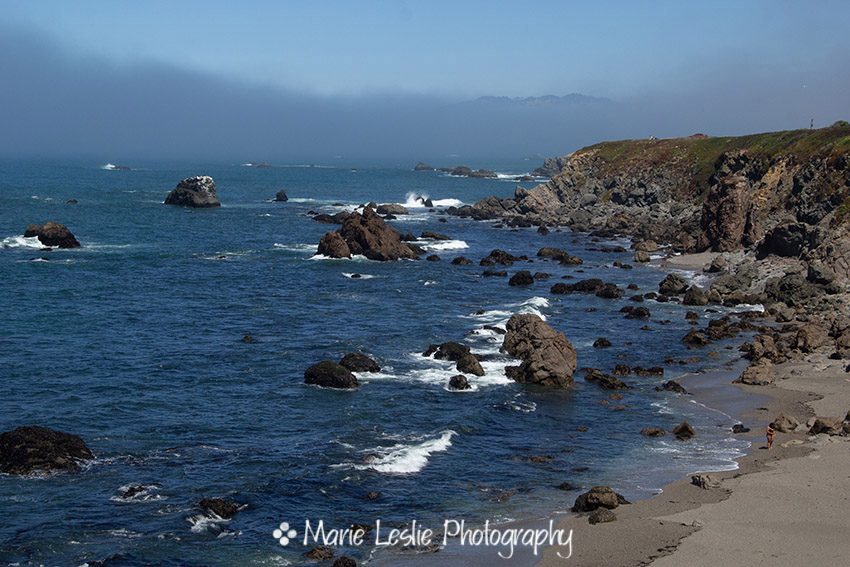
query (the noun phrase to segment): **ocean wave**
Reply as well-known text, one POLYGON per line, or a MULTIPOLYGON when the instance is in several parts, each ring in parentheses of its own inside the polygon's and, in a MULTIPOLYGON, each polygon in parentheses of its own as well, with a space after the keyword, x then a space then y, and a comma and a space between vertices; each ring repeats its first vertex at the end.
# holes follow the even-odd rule
MULTIPOLYGON (((408 192, 405 196, 405 202, 399 203, 407 208, 426 208, 424 201, 429 200, 429 195, 426 193, 422 193, 408 192)), ((452 206, 459 207, 465 204, 461 200, 453 198, 447 198, 443 199, 432 199, 431 202, 434 207, 448 207, 452 206)))
POLYGON ((377 276, 369 274, 353 273, 343 273, 342 275, 347 278, 352 279, 372 279, 377 276))
POLYGON ((3 248, 12 249, 16 248, 29 249, 37 249, 39 250, 47 248, 51 248, 41 243, 38 237, 10 236, 0 241, 0 245, 3 248))
POLYGON ((332 257, 320 254, 315 254, 307 259, 314 261, 337 261, 360 262, 367 262, 371 260, 362 255, 355 255, 350 258, 332 258, 332 257))
POLYGON ((313 243, 302 243, 290 244, 274 243, 273 246, 274 249, 283 250, 293 252, 308 252, 313 253, 317 250, 317 245, 313 243))
POLYGON ((366 465, 356 465, 355 468, 361 470, 369 470, 389 474, 412 474, 420 472, 428 463, 429 459, 433 454, 447 451, 452 445, 452 439, 457 433, 452 430, 445 430, 437 437, 406 445, 400 444, 387 448, 378 448, 367 451, 377 453, 379 456, 366 465))
POLYGON ((438 241, 426 240, 417 240, 416 244, 426 250, 431 251, 459 250, 469 248, 468 244, 462 240, 442 240, 438 241))

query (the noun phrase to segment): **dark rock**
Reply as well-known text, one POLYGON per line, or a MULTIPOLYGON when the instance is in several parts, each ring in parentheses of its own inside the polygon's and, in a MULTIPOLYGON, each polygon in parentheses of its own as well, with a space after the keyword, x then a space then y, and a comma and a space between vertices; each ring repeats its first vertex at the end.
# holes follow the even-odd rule
POLYGON ((373 501, 379 500, 381 496, 380 492, 374 491, 369 491, 365 496, 366 500, 373 501))
POLYGON ((641 263, 646 263, 651 261, 651 258, 648 252, 640 250, 636 250, 634 254, 634 261, 641 263))
POLYGON ((706 346, 709 342, 708 337, 701 331, 692 330, 685 335, 682 340, 689 348, 700 347, 706 346))
POLYGON ((241 342, 242 342, 246 344, 250 344, 254 342, 254 339, 252 335, 248 334, 245 334, 241 340, 241 342))
POLYGON ((422 162, 418 162, 414 167, 414 171, 433 171, 434 169, 433 167, 427 164, 422 162))
POLYGON ((347 556, 343 556, 336 559, 331 567, 357 567, 357 562, 353 559, 347 556))
POLYGON ((610 283, 606 283, 601 289, 597 291, 595 295, 602 298, 610 299, 614 299, 621 298, 624 294, 623 290, 619 288, 616 284, 610 283))
POLYGON ((535 281, 545 280, 551 278, 551 274, 550 274, 546 272, 535 272, 533 276, 535 281))
POLYGON ((40 242, 45 246, 64 248, 76 248, 81 246, 76 238, 66 226, 52 221, 50 221, 42 225, 31 224, 27 226, 24 235, 26 237, 37 237, 40 242))
POLYGON ((778 226, 767 233, 757 247, 757 257, 762 258, 772 255, 787 257, 799 257, 814 244, 814 235, 805 223, 792 223, 778 226))
POLYGON ((93 454, 80 437, 40 426, 24 426, 0 434, 0 473, 15 475, 24 475, 41 472, 79 472, 80 463, 94 458, 93 454))
POLYGON ((444 360, 448 360, 453 362, 457 362, 464 356, 470 353, 470 347, 456 342, 446 342, 439 345, 431 345, 427 351, 422 356, 430 356, 433 354, 435 359, 444 360))
POLYGON ((532 275, 529 271, 525 270, 521 270, 513 275, 508 282, 510 286, 521 286, 530 285, 534 283, 534 279, 532 275))
POLYGON ((683 441, 688 440, 695 436, 695 432, 692 426, 690 426, 686 420, 673 429, 672 432, 676 437, 678 439, 683 441))
POLYGON ((466 390, 471 389, 471 385, 470 385, 466 376, 462 375, 455 375, 450 378, 449 383, 449 388, 453 390, 466 390))
POLYGON ((216 188, 215 184, 212 178, 208 176, 196 176, 183 179, 178 184, 175 189, 171 191, 165 200, 165 204, 188 207, 201 208, 220 207, 221 203, 217 197, 216 188))
POLYGON ((621 312, 625 313, 625 318, 630 319, 645 320, 650 318, 651 314, 648 308, 640 306, 641 307, 624 306, 626 307, 621 308, 621 312))
POLYGON ((199 507, 207 512, 211 513, 222 519, 230 519, 239 511, 239 504, 231 500, 220 498, 204 498, 199 503, 199 507))
POLYGON ((452 239, 448 236, 443 234, 430 231, 425 231, 421 233, 421 239, 427 239, 444 241, 452 239))
POLYGON ((570 482, 565 481, 557 486, 558 489, 565 491, 571 491, 576 490, 581 487, 570 482))
POLYGON ((585 375, 585 381, 593 383, 598 385, 604 389, 613 390, 630 389, 630 386, 614 376, 606 374, 596 369, 588 369, 585 375))
POLYGON ((603 337, 599 337, 594 341, 593 346, 595 348, 607 348, 613 345, 607 338, 603 337))
MULTIPOLYGON (((347 245, 350 254, 354 255, 361 254, 370 260, 389 261, 400 259, 418 259, 419 255, 410 245, 402 242, 399 233, 388 226, 371 208, 366 207, 362 214, 352 213, 347 217, 338 233, 347 245)), ((334 246, 327 246, 330 242, 326 243, 326 252, 320 252, 333 257, 348 257, 346 256, 335 256, 327 252, 344 253, 344 249, 338 243, 337 238, 326 235, 322 240, 334 238, 334 246)))
POLYGON ((649 437, 660 437, 666 435, 666 431, 664 429, 656 427, 648 427, 641 430, 641 435, 649 437))
POLYGON ((616 515, 611 511, 605 508, 599 508, 590 513, 588 517, 588 523, 593 525, 601 523, 607 523, 616 521, 617 519, 616 515))
POLYGON ((462 256, 461 256, 454 258, 451 262, 452 265, 468 265, 472 264, 472 261, 462 256))
POLYGON ((507 265, 511 265, 515 262, 522 260, 527 260, 527 257, 518 257, 499 249, 495 249, 490 252, 488 256, 481 260, 480 265, 491 265, 496 264, 507 265))
POLYGON ((439 256, 435 254, 432 254, 426 257, 426 261, 433 262, 437 262, 441 260, 439 256))
POLYGON ((564 388, 569 387, 573 381, 573 374, 577 365, 576 353, 573 347, 563 334, 556 331, 538 316, 530 314, 513 315, 508 322, 506 333, 502 348, 505 352, 522 360, 521 366, 510 366, 505 369, 509 377, 519 382, 564 388))
POLYGON ((549 234, 550 232, 548 228, 544 225, 540 225, 537 230, 538 234, 540 234, 544 236, 549 234))
POLYGON ((614 509, 621 505, 629 503, 623 496, 617 493, 611 488, 607 486, 594 486, 589 491, 578 496, 571 511, 579 513, 584 512, 591 512, 600 508, 604 508, 609 510, 614 509))
POLYGON ((664 278, 659 285, 659 293, 663 295, 672 296, 683 294, 688 289, 689 285, 687 281, 683 277, 676 273, 671 273, 664 278))
POLYGON ((507 272, 502 270, 488 270, 490 269, 486 270, 481 274, 485 277, 505 277, 507 276, 507 272))
POLYGON ((274 200, 276 202, 286 202, 288 201, 288 197, 285 191, 281 190, 276 193, 274 200))
POLYGON ((745 427, 744 425, 739 423, 740 424, 735 424, 731 429, 732 433, 735 434, 740 434, 750 432, 750 428, 745 427))
POLYGON ((477 357, 471 353, 467 353, 460 357, 457 362, 456 369, 460 372, 471 374, 478 376, 483 376, 485 373, 477 357))
POLYGON ((380 204, 376 210, 377 214, 382 215, 405 215, 409 214, 408 209, 402 205, 398 204, 380 204))
POLYGON ((655 388, 656 391, 669 391, 682 394, 688 394, 687 390, 677 382, 673 380, 665 381, 661 386, 655 388))
POLYGON ((320 240, 317 251, 318 254, 334 258, 351 258, 351 253, 350 248, 343 237, 337 232, 327 232, 320 240))
POLYGON ((339 363, 343 367, 353 372, 380 372, 381 368, 372 358, 360 353, 347 353, 342 358, 339 363))
POLYGON ((694 306, 703 306, 708 304, 708 298, 704 290, 703 290, 697 286, 690 286, 684 294, 682 303, 685 305, 694 306))
POLYGON ((356 377, 350 370, 330 360, 325 360, 312 366, 305 371, 305 383, 329 388, 344 389, 351 389, 360 386, 356 377))
POLYGON ((78 204, 78 200, 73 198, 72 199, 68 199, 65 204, 74 205, 78 204))

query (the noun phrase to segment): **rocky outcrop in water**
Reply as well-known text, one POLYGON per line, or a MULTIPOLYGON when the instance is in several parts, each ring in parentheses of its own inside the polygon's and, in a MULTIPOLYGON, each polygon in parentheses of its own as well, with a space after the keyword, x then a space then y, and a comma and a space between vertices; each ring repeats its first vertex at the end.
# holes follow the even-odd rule
POLYGON ((217 196, 215 183, 212 177, 208 176, 196 176, 183 179, 178 184, 175 189, 171 191, 165 200, 165 204, 188 207, 199 208, 221 207, 221 204, 217 196))
POLYGON ((371 260, 384 261, 389 261, 401 259, 419 259, 419 253, 408 244, 401 240, 401 235, 376 214, 372 208, 367 206, 362 213, 351 213, 347 217, 338 231, 325 234, 320 241, 317 253, 334 258, 347 258, 353 255, 362 255, 371 260))
POLYGON ((24 234, 25 237, 37 237, 44 246, 63 248, 75 248, 80 247, 80 243, 66 226, 52 221, 50 221, 42 225, 31 224, 26 227, 24 234))
POLYGON ((566 388, 572 385, 577 362, 576 353, 573 347, 563 334, 558 332, 542 320, 539 316, 531 314, 512 315, 506 326, 507 330, 501 350, 523 361, 519 366, 510 366, 506 368, 507 375, 518 382, 553 387, 566 388))
POLYGON ((341 365, 329 360, 325 360, 310 367, 306 370, 304 376, 306 384, 315 385, 327 388, 342 389, 350 389, 357 388, 359 385, 357 378, 351 371, 341 365))
POLYGON ((591 512, 600 508, 609 509, 607 510, 615 509, 621 505, 631 503, 621 495, 617 493, 609 486, 594 486, 588 491, 578 496, 571 511, 578 512, 591 512))
POLYGON ((26 475, 36 473, 63 472, 76 472, 80 470, 80 464, 95 457, 79 436, 39 426, 24 426, 0 434, 0 473, 15 475, 26 475))
POLYGON ((353 372, 380 372, 381 369, 377 362, 362 353, 347 353, 342 358, 339 363, 342 366, 353 372))
POLYGON ((276 202, 286 202, 289 200, 288 196, 284 190, 281 190, 276 193, 274 200, 276 202))

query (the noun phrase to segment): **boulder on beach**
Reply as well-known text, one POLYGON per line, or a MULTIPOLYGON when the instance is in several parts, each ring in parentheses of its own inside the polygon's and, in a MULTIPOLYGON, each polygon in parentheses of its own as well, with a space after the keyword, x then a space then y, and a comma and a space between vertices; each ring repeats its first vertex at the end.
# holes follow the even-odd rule
POLYGON ((198 208, 220 207, 221 204, 217 196, 215 183, 212 177, 208 176, 196 176, 183 179, 178 184, 169 194, 166 198, 164 203, 170 205, 198 208))
POLYGON ((320 241, 319 253, 334 258, 345 258, 354 255, 362 255, 371 260, 384 261, 389 261, 401 259, 419 259, 419 253, 409 244, 402 242, 400 234, 379 217, 371 207, 365 207, 362 213, 353 213, 349 214, 338 231, 325 234, 320 241))
POLYGON ((538 316, 531 314, 519 314, 511 317, 506 326, 507 330, 502 348, 503 351, 522 360, 520 366, 507 366, 506 371, 508 376, 518 382, 563 388, 569 387, 573 382, 573 377, 577 364, 576 351, 564 335, 551 327, 538 316))
POLYGON ((800 426, 800 422, 794 417, 781 414, 769 425, 778 432, 787 433, 793 432, 800 426))
POLYGON ((356 388, 360 385, 355 375, 345 367, 330 360, 324 360, 308 368, 305 372, 304 376, 306 384, 316 385, 327 388, 344 389, 351 389, 356 388))
POLYGON ((588 517, 588 523, 592 525, 602 523, 606 523, 616 521, 617 519, 616 515, 610 510, 606 508, 599 508, 590 513, 588 517))
POLYGON ((817 417, 811 427, 808 433, 811 435, 825 434, 831 436, 840 435, 844 435, 844 423, 841 418, 825 417, 817 417))
POLYGON ((274 200, 276 202, 286 202, 288 201, 288 197, 285 191, 281 190, 276 193, 274 200))
POLYGON ((733 382, 750 385, 767 385, 775 382, 775 375, 773 365, 770 360, 766 358, 762 358, 757 361, 752 362, 742 373, 738 379, 733 382))
POLYGON ((609 486, 594 486, 588 491, 578 496, 575 501, 572 511, 577 512, 591 512, 599 508, 614 509, 621 505, 631 503, 621 495, 617 493, 609 486))
POLYGON ((347 353, 342 358, 339 363, 342 366, 353 372, 380 372, 381 368, 373 359, 361 353, 347 353))
POLYGON ((39 426, 24 426, 0 434, 0 473, 15 475, 26 475, 34 473, 59 472, 78 472, 82 463, 95 457, 79 436, 39 426))
POLYGON ((26 227, 24 234, 25 237, 37 237, 40 242, 45 246, 64 248, 76 248, 81 246, 76 238, 65 225, 51 221, 42 225, 31 224, 26 227))

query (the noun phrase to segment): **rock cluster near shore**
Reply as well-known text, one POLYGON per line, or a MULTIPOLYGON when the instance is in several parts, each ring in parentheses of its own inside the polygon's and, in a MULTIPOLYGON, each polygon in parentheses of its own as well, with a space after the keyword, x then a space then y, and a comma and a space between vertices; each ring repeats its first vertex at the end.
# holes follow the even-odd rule
POLYGON ((402 241, 400 234, 386 223, 371 207, 366 206, 361 213, 352 213, 347 215, 338 231, 326 233, 319 242, 317 253, 333 258, 349 258, 353 255, 362 255, 371 260, 388 261, 403 259, 419 259, 420 253, 411 245, 402 241))

